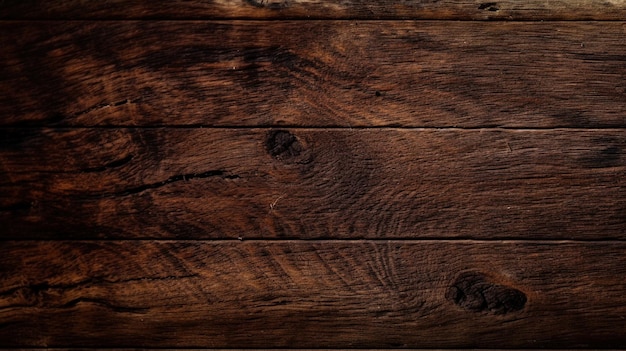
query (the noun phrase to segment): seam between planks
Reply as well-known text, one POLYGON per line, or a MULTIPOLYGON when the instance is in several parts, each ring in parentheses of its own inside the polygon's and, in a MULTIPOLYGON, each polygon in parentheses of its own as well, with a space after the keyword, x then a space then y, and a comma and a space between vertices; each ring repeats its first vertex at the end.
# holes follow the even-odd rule
POLYGON ((344 131, 357 130, 373 130, 392 131, 399 130, 426 131, 430 130, 451 131, 479 131, 486 130, 495 131, 499 130, 504 131, 610 131, 621 132, 626 131, 626 126, 622 127, 592 127, 588 128, 559 126, 557 127, 502 127, 498 126, 466 127, 458 127, 444 126, 438 127, 426 126, 422 127, 412 126, 311 126, 285 125, 261 125, 239 126, 228 125, 224 126, 204 125, 191 124, 189 125, 152 125, 142 126, 120 125, 110 126, 52 125, 43 125, 19 126, 14 126, 10 125, 0 126, 0 130, 21 129, 46 129, 67 130, 88 129, 92 130, 125 129, 225 129, 252 130, 277 129, 310 130, 340 130, 344 131))
POLYGON ((23 19, 17 18, 0 18, 0 22, 199 22, 222 21, 277 22, 291 21, 306 22, 338 22, 347 21, 380 22, 406 21, 421 22, 488 22, 527 23, 531 22, 540 23, 574 23, 578 22, 583 23, 591 23, 595 22, 604 23, 624 23, 626 19, 622 20, 613 19, 609 20, 587 19, 559 19, 555 20, 545 19, 518 19, 512 20, 504 18, 474 19, 463 18, 455 19, 420 18, 404 17, 383 17, 379 18, 365 17, 341 17, 335 18, 313 17, 308 18, 296 17, 267 18, 247 17, 194 17, 172 18, 163 17, 145 18, 135 18, 112 17, 108 18, 68 18, 64 19, 52 18, 23 19))
POLYGON ((389 243, 418 244, 446 243, 455 244, 491 244, 495 243, 508 244, 539 244, 554 245, 577 244, 624 244, 626 240, 614 239, 568 239, 564 240, 558 239, 497 239, 499 238, 487 239, 450 238, 436 239, 431 238, 425 239, 417 239, 413 238, 409 239, 396 238, 392 239, 357 239, 353 238, 321 239, 275 239, 271 238, 263 239, 197 239, 162 239, 140 238, 131 238, 121 239, 113 238, 111 239, 2 239, 0 242, 17 242, 26 243, 31 242, 48 243, 57 242, 75 242, 79 243, 100 242, 122 242, 126 241, 141 242, 180 243, 196 243, 203 242, 207 243, 224 244, 236 242, 245 243, 325 243, 338 242, 355 244, 376 243, 384 242, 389 243))

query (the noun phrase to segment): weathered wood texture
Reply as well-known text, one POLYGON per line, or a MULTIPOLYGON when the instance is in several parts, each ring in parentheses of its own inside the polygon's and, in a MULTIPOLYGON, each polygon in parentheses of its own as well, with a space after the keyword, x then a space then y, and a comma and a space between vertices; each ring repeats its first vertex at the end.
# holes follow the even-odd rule
POLYGON ((82 1, 0 0, 0 347, 153 348, 626 348, 626 21, 626 0, 484 0, 296 0, 82 1))
POLYGON ((0 337, 6 346, 149 347, 624 347, 626 343, 626 243, 531 243, 509 242, 497 243, 428 241, 416 242, 183 242, 107 241, 101 242, 3 242, 0 246, 0 262, 2 281, 0 316, 0 337))
POLYGON ((85 1, 81 0, 57 1, 35 0, 5 0, 0 3, 0 19, 196 19, 229 18, 282 19, 290 18, 313 19, 400 19, 485 20, 493 19, 504 20, 624 20, 626 16, 626 1, 622 0, 597 1, 593 0, 498 0, 494 1, 474 0, 445 0, 441 1, 423 0, 229 0, 206 1, 202 0, 182 1, 155 0, 149 1, 111 0, 85 1))
POLYGON ((416 238, 625 239, 626 220, 626 136, 623 130, 592 130, 332 129, 169 129, 5 129, 0 150, 0 238, 66 238, 416 238))
POLYGON ((614 22, 598 23, 569 22, 549 23, 470 22, 282 21, 265 22, 251 21, 210 22, 143 21, 75 22, 2 22, 0 41, 0 125, 112 126, 151 125, 260 126, 324 126, 543 127, 626 127, 626 24, 614 22))

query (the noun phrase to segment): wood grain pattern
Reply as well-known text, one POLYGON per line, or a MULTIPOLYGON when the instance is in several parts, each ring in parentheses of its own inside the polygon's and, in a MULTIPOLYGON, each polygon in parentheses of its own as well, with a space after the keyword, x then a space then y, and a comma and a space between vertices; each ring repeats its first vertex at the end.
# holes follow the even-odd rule
POLYGON ((626 243, 532 243, 426 242, 211 242, 148 242, 142 241, 88 242, 3 242, 0 246, 0 337, 6 347, 128 347, 368 347, 557 347, 624 347, 626 343, 626 243))
POLYGON ((580 127, 585 128, 626 127, 626 24, 615 22, 561 22, 557 23, 361 21, 231 21, 227 22, 125 21, 74 22, 0 22, 0 61, 5 63, 0 68, 0 126, 170 126, 174 125, 235 126, 309 126, 516 127, 580 127))
POLYGON ((28 239, 161 238, 337 238, 414 238, 625 239, 626 219, 626 138, 624 130, 380 129, 219 129, 194 128, 116 129, 6 129, 0 151, 0 238, 28 239))
POLYGON ((499 0, 495 1, 473 0, 445 0, 441 1, 421 0, 388 0, 384 1, 372 0, 219 0, 205 1, 201 0, 181 1, 154 0, 150 1, 112 0, 87 1, 75 0, 54 1, 36 0, 3 0, 0 9, 0 19, 197 19, 230 18, 281 19, 292 18, 309 19, 425 19, 460 20, 624 20, 626 16, 626 2, 622 0, 595 1, 591 0, 499 0))
POLYGON ((0 0, 0 349, 168 349, 331 349, 626 348, 626 0, 168 0, 140 1, 116 0, 0 0))

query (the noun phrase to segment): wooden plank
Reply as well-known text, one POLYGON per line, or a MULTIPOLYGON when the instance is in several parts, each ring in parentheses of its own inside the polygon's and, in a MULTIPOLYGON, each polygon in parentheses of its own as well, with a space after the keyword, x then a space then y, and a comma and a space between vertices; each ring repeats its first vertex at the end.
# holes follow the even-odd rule
POLYGON ((0 151, 0 239, 189 238, 304 238, 465 238, 488 239, 512 238, 527 239, 626 239, 626 130, 378 129, 238 129, 203 128, 149 129, 4 129, 0 151))
POLYGON ((416 0, 389 0, 385 1, 369 0, 249 0, 177 1, 155 0, 147 2, 141 2, 126 0, 109 0, 89 1, 73 0, 55 1, 33 0, 4 0, 0 9, 0 19, 196 19, 233 18, 276 19, 298 18, 303 19, 430 19, 453 20, 622 20, 626 17, 626 2, 622 0, 597 1, 591 0, 501 0, 495 1, 473 0, 452 0, 438 1, 416 0))
POLYGON ((265 242, 200 242, 90 241, 84 242, 3 242, 0 246, 1 287, 0 298, 0 337, 6 347, 127 347, 312 347, 321 348, 372 347, 543 348, 626 347, 626 242, 581 243, 509 242, 335 242, 265 242))
POLYGON ((626 57, 625 24, 616 22, 561 22, 557 23, 368 21, 179 22, 173 21, 2 22, 0 41, 0 117, 0 125, 113 126, 196 125, 213 126, 307 126, 520 127, 626 127, 626 57))

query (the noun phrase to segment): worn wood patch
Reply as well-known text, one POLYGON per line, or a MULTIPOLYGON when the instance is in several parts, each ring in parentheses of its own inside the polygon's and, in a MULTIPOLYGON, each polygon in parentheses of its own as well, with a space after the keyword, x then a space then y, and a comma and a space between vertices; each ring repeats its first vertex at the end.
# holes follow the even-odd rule
POLYGON ((415 0, 388 0, 384 1, 372 0, 222 0, 204 1, 200 0, 180 1, 155 0, 141 2, 126 0, 109 0, 89 1, 73 0, 55 1, 33 0, 4 0, 0 9, 0 19, 202 19, 225 18, 286 19, 294 18, 305 19, 417 19, 466 20, 620 20, 626 19, 626 2, 622 0, 596 1, 592 0, 504 0, 494 1, 472 0, 451 0, 437 1, 415 0))
POLYGON ((440 242, 262 242, 148 242, 142 241, 88 242, 4 242, 0 247, 0 337, 6 347, 113 347, 131 345, 138 347, 519 347, 623 347, 626 343, 625 323, 626 309, 626 243, 440 242))
POLYGON ((319 126, 542 127, 626 127, 626 59, 625 24, 614 22, 515 23, 374 21, 242 21, 220 22, 132 21, 68 22, 0 22, 0 62, 0 124, 6 126, 161 126, 184 125, 225 126, 319 126))
POLYGON ((0 237, 4 239, 133 238, 338 238, 413 238, 624 239, 626 232, 626 138, 623 130, 563 130, 355 129, 83 129, 24 129, 4 129, 0 149, 0 237))

